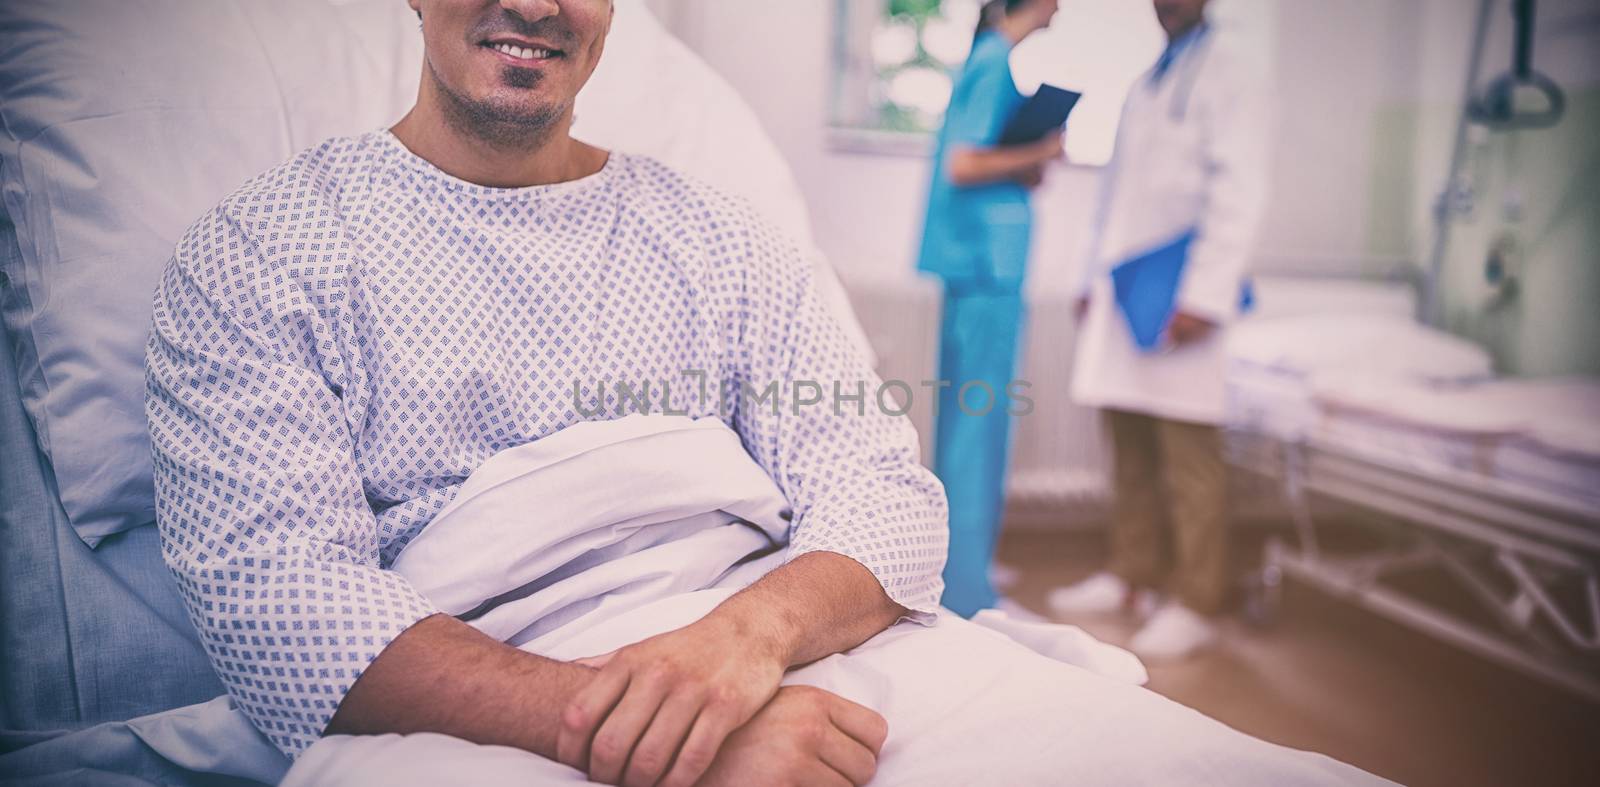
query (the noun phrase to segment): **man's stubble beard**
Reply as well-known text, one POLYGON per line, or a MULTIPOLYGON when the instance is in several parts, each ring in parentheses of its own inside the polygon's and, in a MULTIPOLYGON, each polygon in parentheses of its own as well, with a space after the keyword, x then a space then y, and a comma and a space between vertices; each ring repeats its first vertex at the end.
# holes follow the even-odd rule
MULTIPOLYGON (((457 131, 481 140, 497 148, 536 150, 548 140, 566 111, 566 107, 547 104, 539 105, 532 111, 516 110, 487 101, 475 100, 456 92, 439 77, 430 63, 427 70, 441 98, 441 109, 446 122, 457 131)), ((507 86, 520 89, 531 89, 544 80, 545 75, 537 71, 507 67, 501 76, 507 86)))

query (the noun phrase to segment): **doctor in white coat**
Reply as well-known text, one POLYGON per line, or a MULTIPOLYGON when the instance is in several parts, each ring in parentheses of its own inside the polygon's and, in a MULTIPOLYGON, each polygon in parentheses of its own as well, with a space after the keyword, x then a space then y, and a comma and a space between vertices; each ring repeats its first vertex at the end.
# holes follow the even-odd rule
POLYGON ((1148 658, 1177 658, 1214 641, 1213 617, 1226 597, 1226 469, 1221 457, 1219 426, 1225 413, 1224 378, 1226 328, 1239 312, 1242 282, 1264 204, 1268 123, 1261 74, 1206 17, 1206 0, 1153 0, 1169 43, 1158 62, 1131 87, 1124 106, 1112 161, 1105 169, 1079 306, 1080 336, 1071 392, 1078 403, 1102 409, 1115 453, 1111 559, 1107 570, 1050 595, 1051 607, 1063 615, 1151 608, 1152 591, 1169 590, 1169 601, 1154 612, 1131 642, 1133 649, 1148 658), (1191 232, 1195 232, 1177 292, 1175 309, 1157 350, 1140 350, 1114 297, 1111 270, 1121 263, 1191 232))

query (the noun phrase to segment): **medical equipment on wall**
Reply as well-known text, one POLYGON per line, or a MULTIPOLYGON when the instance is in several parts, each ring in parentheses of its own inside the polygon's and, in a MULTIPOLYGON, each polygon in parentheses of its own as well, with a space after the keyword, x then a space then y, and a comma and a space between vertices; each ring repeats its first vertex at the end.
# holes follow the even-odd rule
MULTIPOLYGON (((1486 310, 1497 309, 1514 301, 1518 295, 1526 254, 1522 222, 1525 211, 1521 186, 1514 181, 1505 187, 1502 201, 1501 226, 1492 238, 1483 264, 1482 283, 1487 294, 1483 305, 1486 310)), ((1514 143, 1505 162, 1509 176, 1516 178, 1514 143)))
MULTIPOLYGON (((1487 83, 1481 90, 1477 88, 1494 0, 1481 0, 1475 26, 1474 42, 1469 59, 1463 108, 1459 116, 1446 182, 1434 205, 1436 230, 1425 281, 1421 318, 1434 326, 1442 320, 1440 281, 1452 223, 1472 212, 1475 199, 1473 177, 1466 174, 1469 147, 1486 145, 1485 132, 1515 132, 1548 128, 1557 124, 1565 113, 1565 96, 1557 83, 1532 68, 1535 0, 1510 0, 1515 29, 1513 69, 1487 83)), ((1484 263, 1484 281, 1492 290, 1491 306, 1503 304, 1515 296, 1520 247, 1515 226, 1521 215, 1520 193, 1511 188, 1505 201, 1506 227, 1496 234, 1484 263)))
POLYGON ((1532 68, 1535 0, 1512 0, 1512 11, 1515 21, 1514 68, 1487 84, 1468 105, 1467 114, 1472 121, 1496 129, 1525 129, 1548 128, 1559 122, 1565 111, 1565 96, 1554 81, 1532 68), (1543 105, 1531 109, 1521 106, 1530 93, 1541 100, 1543 105))

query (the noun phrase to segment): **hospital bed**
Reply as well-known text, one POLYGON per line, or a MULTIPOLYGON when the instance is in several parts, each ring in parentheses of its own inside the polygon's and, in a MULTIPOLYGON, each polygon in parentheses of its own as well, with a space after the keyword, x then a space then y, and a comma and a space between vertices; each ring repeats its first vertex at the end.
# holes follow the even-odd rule
POLYGON ((1494 378, 1488 356, 1465 341, 1414 324, 1409 288, 1394 285, 1292 280, 1269 284, 1261 303, 1271 304, 1276 286, 1280 306, 1243 320, 1231 349, 1227 451, 1231 464, 1274 484, 1293 524, 1293 536, 1268 541, 1256 601, 1270 611, 1283 578, 1293 579, 1600 703, 1600 379, 1519 380, 1494 378), (1355 509, 1377 525, 1377 546, 1339 549, 1326 537, 1324 502, 1355 509), (1443 573, 1456 591, 1443 598, 1413 580, 1419 572, 1443 573))
MULTIPOLYGON (((143 408, 143 350, 156 280, 184 227, 248 179, 323 139, 392 125, 412 104, 421 67, 421 39, 414 14, 399 0, 22 0, 0 4, 0 352, 0 755, 8 768, 170 784, 226 778, 273 782, 287 764, 273 756, 241 761, 233 751, 209 749, 197 731, 217 725, 225 699, 161 557, 154 516, 143 408), (87 746, 71 732, 93 734, 87 746)), ((576 136, 606 147, 649 155, 745 198, 804 246, 810 246, 809 217, 792 174, 753 113, 732 88, 651 17, 642 0, 620 0, 607 54, 577 106, 576 136)), ((836 278, 818 256, 818 282, 842 321, 855 325, 836 278)))

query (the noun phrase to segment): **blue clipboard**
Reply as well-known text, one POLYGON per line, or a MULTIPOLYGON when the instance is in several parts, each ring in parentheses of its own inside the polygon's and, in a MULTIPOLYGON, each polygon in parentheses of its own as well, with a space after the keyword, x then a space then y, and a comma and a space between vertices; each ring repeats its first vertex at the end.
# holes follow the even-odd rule
POLYGON ((1045 138, 1048 134, 1061 131, 1082 94, 1044 83, 1034 95, 1015 112, 1004 128, 998 142, 1002 146, 1016 145, 1036 142, 1045 138))
POLYGON ((1178 289, 1195 232, 1191 229, 1170 242, 1118 264, 1111 272, 1116 303, 1125 318, 1136 345, 1142 351, 1148 352, 1156 350, 1175 310, 1178 289))
MULTIPOLYGON (((1160 348, 1167 326, 1176 310, 1176 300, 1183 273, 1197 231, 1190 229, 1171 241, 1119 264, 1111 270, 1115 300, 1127 323, 1136 345, 1141 351, 1152 352, 1160 348)), ((1247 279, 1241 283, 1239 306, 1241 313, 1251 312, 1256 304, 1253 282, 1247 279)))

